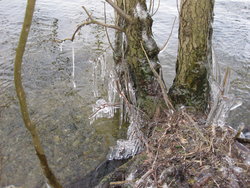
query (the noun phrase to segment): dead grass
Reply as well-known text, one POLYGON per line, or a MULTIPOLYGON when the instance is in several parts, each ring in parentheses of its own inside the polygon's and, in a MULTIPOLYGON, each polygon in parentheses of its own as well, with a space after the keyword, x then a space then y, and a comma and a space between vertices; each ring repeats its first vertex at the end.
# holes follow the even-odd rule
POLYGON ((147 187, 162 188, 183 188, 187 187, 198 188, 212 188, 216 187, 237 188, 245 188, 250 187, 250 154, 249 145, 243 145, 235 140, 236 131, 230 127, 206 126, 206 117, 190 115, 184 110, 172 114, 164 113, 155 121, 150 123, 151 127, 151 134, 147 142, 145 151, 142 155, 147 157, 139 164, 129 165, 122 179, 112 179, 108 187, 130 187, 143 188, 147 187), (131 171, 134 178, 130 179, 125 178, 131 175, 131 171))
POLYGON ((236 131, 229 127, 207 126, 206 127, 202 116, 198 119, 183 110, 172 115, 167 118, 162 117, 162 122, 156 124, 153 128, 152 135, 149 139, 149 145, 147 149, 147 159, 145 160, 143 165, 144 173, 137 181, 133 183, 133 187, 147 187, 151 186, 156 187, 191 187, 195 188, 204 187, 229 187, 238 188, 250 187, 250 150, 245 146, 237 142, 234 138, 236 131))

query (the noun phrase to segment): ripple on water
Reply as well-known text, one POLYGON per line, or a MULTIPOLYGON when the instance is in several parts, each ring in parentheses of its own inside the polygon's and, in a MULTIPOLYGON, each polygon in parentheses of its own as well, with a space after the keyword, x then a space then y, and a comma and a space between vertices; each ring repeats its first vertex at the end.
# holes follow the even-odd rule
MULTIPOLYGON (((90 60, 97 58, 91 49, 100 49, 104 39, 103 31, 98 27, 86 27, 77 38, 78 42, 74 43, 75 51, 75 76, 77 87, 74 91, 72 87, 72 54, 70 41, 64 44, 62 53, 59 49, 60 45, 55 43, 54 39, 62 39, 70 37, 77 25, 87 17, 80 6, 85 5, 98 18, 103 18, 102 3, 98 1, 84 0, 63 1, 59 0, 38 1, 24 61, 23 74, 24 83, 27 93, 29 108, 32 119, 37 125, 51 165, 56 174, 62 181, 69 182, 81 177, 96 166, 104 158, 110 144, 114 143, 120 133, 117 129, 118 119, 101 119, 90 126, 88 117, 91 113, 91 105, 95 103, 96 99, 93 95, 93 79, 92 75, 93 65, 90 60)), ((26 0, 0 0, 0 7, 0 89, 0 148, 5 157, 0 186, 10 183, 27 187, 41 187, 44 181, 29 135, 23 126, 13 85, 13 60, 25 9, 26 0)), ((240 98, 242 97, 245 101, 242 106, 231 112, 230 121, 237 125, 242 118, 249 124, 249 111, 250 107, 249 100, 249 84, 250 40, 249 27, 250 3, 245 1, 235 1, 217 0, 215 8, 214 37, 214 44, 218 60, 224 67, 229 65, 235 71, 232 91, 240 98)), ((177 13, 175 1, 163 1, 159 13, 154 16, 155 22, 154 35, 161 46, 169 35, 174 17, 177 13)), ((166 51, 160 57, 164 66, 167 81, 174 76, 174 71, 177 48, 177 39, 178 23, 176 22, 173 33, 166 51)), ((112 10, 108 8, 108 16, 112 15, 112 10)), ((103 97, 104 90, 98 97, 103 97)), ((98 86, 98 90, 104 86, 98 86)))

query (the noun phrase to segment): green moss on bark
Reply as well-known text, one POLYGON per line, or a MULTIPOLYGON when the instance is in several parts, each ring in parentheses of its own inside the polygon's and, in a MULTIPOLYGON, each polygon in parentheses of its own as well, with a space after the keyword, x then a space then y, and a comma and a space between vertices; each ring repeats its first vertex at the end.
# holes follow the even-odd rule
MULTIPOLYGON (((158 57, 159 49, 154 40, 152 34, 152 20, 150 16, 147 12, 146 1, 144 0, 132 0, 126 2, 125 6, 121 1, 118 1, 118 5, 129 15, 133 18, 133 22, 129 22, 126 20, 120 19, 122 18, 117 15, 118 25, 123 27, 125 31, 126 40, 125 44, 121 42, 121 38, 117 33, 116 42, 116 50, 119 51, 122 47, 122 45, 125 46, 124 59, 120 58, 115 59, 117 67, 123 67, 121 70, 121 68, 117 71, 121 81, 126 80, 131 83, 136 95, 137 101, 137 105, 147 114, 151 117, 153 113, 152 107, 155 102, 150 99, 160 96, 160 88, 158 83, 151 69, 147 60, 144 52, 141 46, 141 42, 142 43, 149 57, 151 62, 158 62, 158 57), (139 6, 144 11, 147 16, 145 17, 136 17, 136 7, 139 6), (150 45, 146 44, 150 41, 150 45)), ((122 83, 122 89, 125 91, 126 86, 122 83)), ((159 66, 155 66, 156 71, 159 72, 159 66)))
POLYGON ((169 93, 172 100, 176 105, 183 105, 195 107, 198 110, 202 110, 203 112, 207 109, 210 97, 210 91, 208 79, 209 75, 209 71, 211 63, 211 46, 212 28, 211 26, 213 18, 213 10, 214 0, 202 0, 198 1, 192 0, 181 1, 181 12, 179 30, 179 44, 177 61, 176 68, 176 76, 174 80, 173 86, 171 88, 169 93))

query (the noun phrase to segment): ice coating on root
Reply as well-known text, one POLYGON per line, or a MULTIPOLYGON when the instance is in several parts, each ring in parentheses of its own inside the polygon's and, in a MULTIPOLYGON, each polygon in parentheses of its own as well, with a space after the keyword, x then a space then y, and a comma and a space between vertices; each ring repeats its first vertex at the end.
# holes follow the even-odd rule
POLYGON ((220 126, 224 126, 226 122, 226 120, 229 114, 229 112, 236 109, 242 105, 242 100, 240 99, 234 98, 236 97, 232 94, 228 94, 228 93, 222 95, 221 92, 222 91, 218 91, 209 115, 208 118, 208 123, 212 123, 212 124, 220 126))
MULTIPOLYGON (((129 118, 129 124, 130 122, 127 132, 127 139, 125 140, 121 140, 123 139, 118 140, 116 146, 112 147, 110 152, 108 156, 108 160, 114 160, 126 159, 135 155, 140 152, 143 148, 144 144, 143 139, 144 141, 144 136, 141 130, 140 129, 144 123, 141 117, 141 114, 135 106, 131 104, 129 104, 124 100, 124 108, 125 112, 121 112, 121 113, 126 114, 129 118)), ((136 99, 134 90, 131 83, 127 83, 130 98, 133 104, 136 104, 136 99)))
POLYGON ((93 105, 93 112, 91 116, 90 117, 90 123, 92 124, 96 119, 101 118, 113 118, 115 114, 117 108, 118 110, 119 106, 119 105, 107 102, 107 101, 103 99, 98 99, 100 100, 97 100, 95 105, 93 105))
POLYGON ((223 79, 221 79, 220 69, 214 55, 214 53, 212 50, 212 60, 211 75, 209 79, 211 90, 212 104, 210 112, 208 116, 207 122, 207 126, 208 125, 212 124, 220 126, 224 126, 227 118, 229 114, 229 112, 236 109, 242 105, 242 100, 240 99, 235 98, 234 94, 229 94, 230 84, 230 70, 226 70, 229 72, 226 72, 223 79))
POLYGON ((99 97, 99 92, 98 85, 100 81, 103 83, 107 75, 107 66, 106 55, 105 53, 101 55, 96 59, 94 60, 89 61, 93 64, 93 71, 92 75, 93 79, 93 89, 94 95, 95 97, 99 97))
POLYGON ((117 160, 126 159, 135 155, 140 152, 143 148, 144 143, 143 142, 143 134, 140 130, 141 124, 142 122, 140 117, 139 116, 137 117, 131 117, 131 121, 127 132, 127 140, 118 140, 116 146, 112 147, 110 152, 108 156, 108 160, 117 160))
MULTIPOLYGON (((128 120, 130 124, 127 133, 127 140, 118 140, 117 145, 113 147, 107 157, 109 160, 116 159, 125 159, 135 155, 142 150, 143 146, 143 133, 139 130, 142 125, 142 119, 138 111, 135 106, 136 100, 135 92, 132 85, 129 81, 125 81, 125 89, 128 93, 129 101, 125 98, 124 91, 121 91, 121 93, 118 93, 117 86, 116 75, 113 71, 107 70, 107 65, 106 56, 102 54, 97 60, 93 61, 94 65, 93 66, 94 93, 95 97, 100 97, 98 86, 99 82, 103 82, 107 80, 107 98, 99 98, 93 106, 93 112, 89 119, 92 124, 96 119, 101 118, 113 118, 115 114, 117 109, 120 108, 120 118, 122 123, 124 120, 128 120), (116 103, 117 96, 120 96, 121 103, 116 103), (129 117, 129 119, 126 118, 129 117)), ((121 88, 121 86, 118 87, 121 88)))

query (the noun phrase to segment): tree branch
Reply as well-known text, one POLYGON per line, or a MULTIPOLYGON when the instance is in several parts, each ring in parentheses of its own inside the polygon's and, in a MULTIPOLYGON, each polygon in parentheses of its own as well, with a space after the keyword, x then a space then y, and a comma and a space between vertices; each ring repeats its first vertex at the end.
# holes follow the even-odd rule
POLYGON ((88 17, 85 22, 81 23, 83 24, 78 25, 77 29, 76 29, 71 38, 67 38, 62 40, 57 40, 57 42, 63 42, 68 40, 73 41, 74 41, 75 37, 75 36, 79 30, 83 27, 87 25, 94 24, 102 26, 107 28, 111 28, 117 30, 121 32, 125 32, 124 31, 121 27, 114 25, 103 23, 98 21, 94 19, 84 6, 82 6, 82 7, 88 16, 88 17))
POLYGON ((166 87, 163 81, 162 80, 161 76, 158 74, 151 63, 149 58, 144 47, 143 46, 142 41, 141 43, 141 47, 145 55, 151 69, 159 84, 160 85, 164 100, 166 104, 169 109, 175 111, 175 110, 171 102, 168 97, 167 93, 166 92, 166 87))
MULTIPOLYGON (((108 32, 107 27, 105 27, 105 30, 108 41, 110 46, 113 51, 114 52, 115 52, 114 47, 112 45, 108 32)), ((104 1, 104 22, 106 25, 106 5, 104 1)))
POLYGON ((152 17, 158 12, 160 5, 160 1, 162 0, 159 0, 158 3, 158 5, 154 13, 152 13, 151 17, 152 17))
POLYGON ((122 32, 124 31, 123 29, 117 26, 104 23, 98 21, 93 18, 84 6, 82 6, 82 7, 88 16, 88 19, 83 23, 79 25, 72 36, 73 37, 69 40, 73 41, 75 37, 75 36, 79 30, 83 27, 87 25, 94 24, 100 25, 104 27, 115 29, 122 32))
POLYGON ((113 7, 117 12, 117 13, 128 21, 130 22, 134 22, 133 21, 132 17, 131 17, 127 14, 121 9, 111 0, 104 0, 113 7))
POLYGON ((26 129, 30 132, 32 139, 33 145, 40 162, 40 165, 46 178, 48 179, 48 183, 54 188, 62 188, 61 184, 59 182, 53 173, 48 164, 46 156, 35 125, 33 123, 30 118, 26 100, 26 95, 23 87, 22 80, 22 61, 29 33, 32 21, 36 0, 28 0, 27 2, 24 20, 16 52, 14 67, 14 78, 16 93, 19 101, 20 109, 22 116, 26 129))
POLYGON ((176 19, 176 16, 172 25, 171 31, 168 38, 166 42, 160 50, 160 52, 163 52, 166 48, 169 41, 172 35, 175 23, 176 19))

